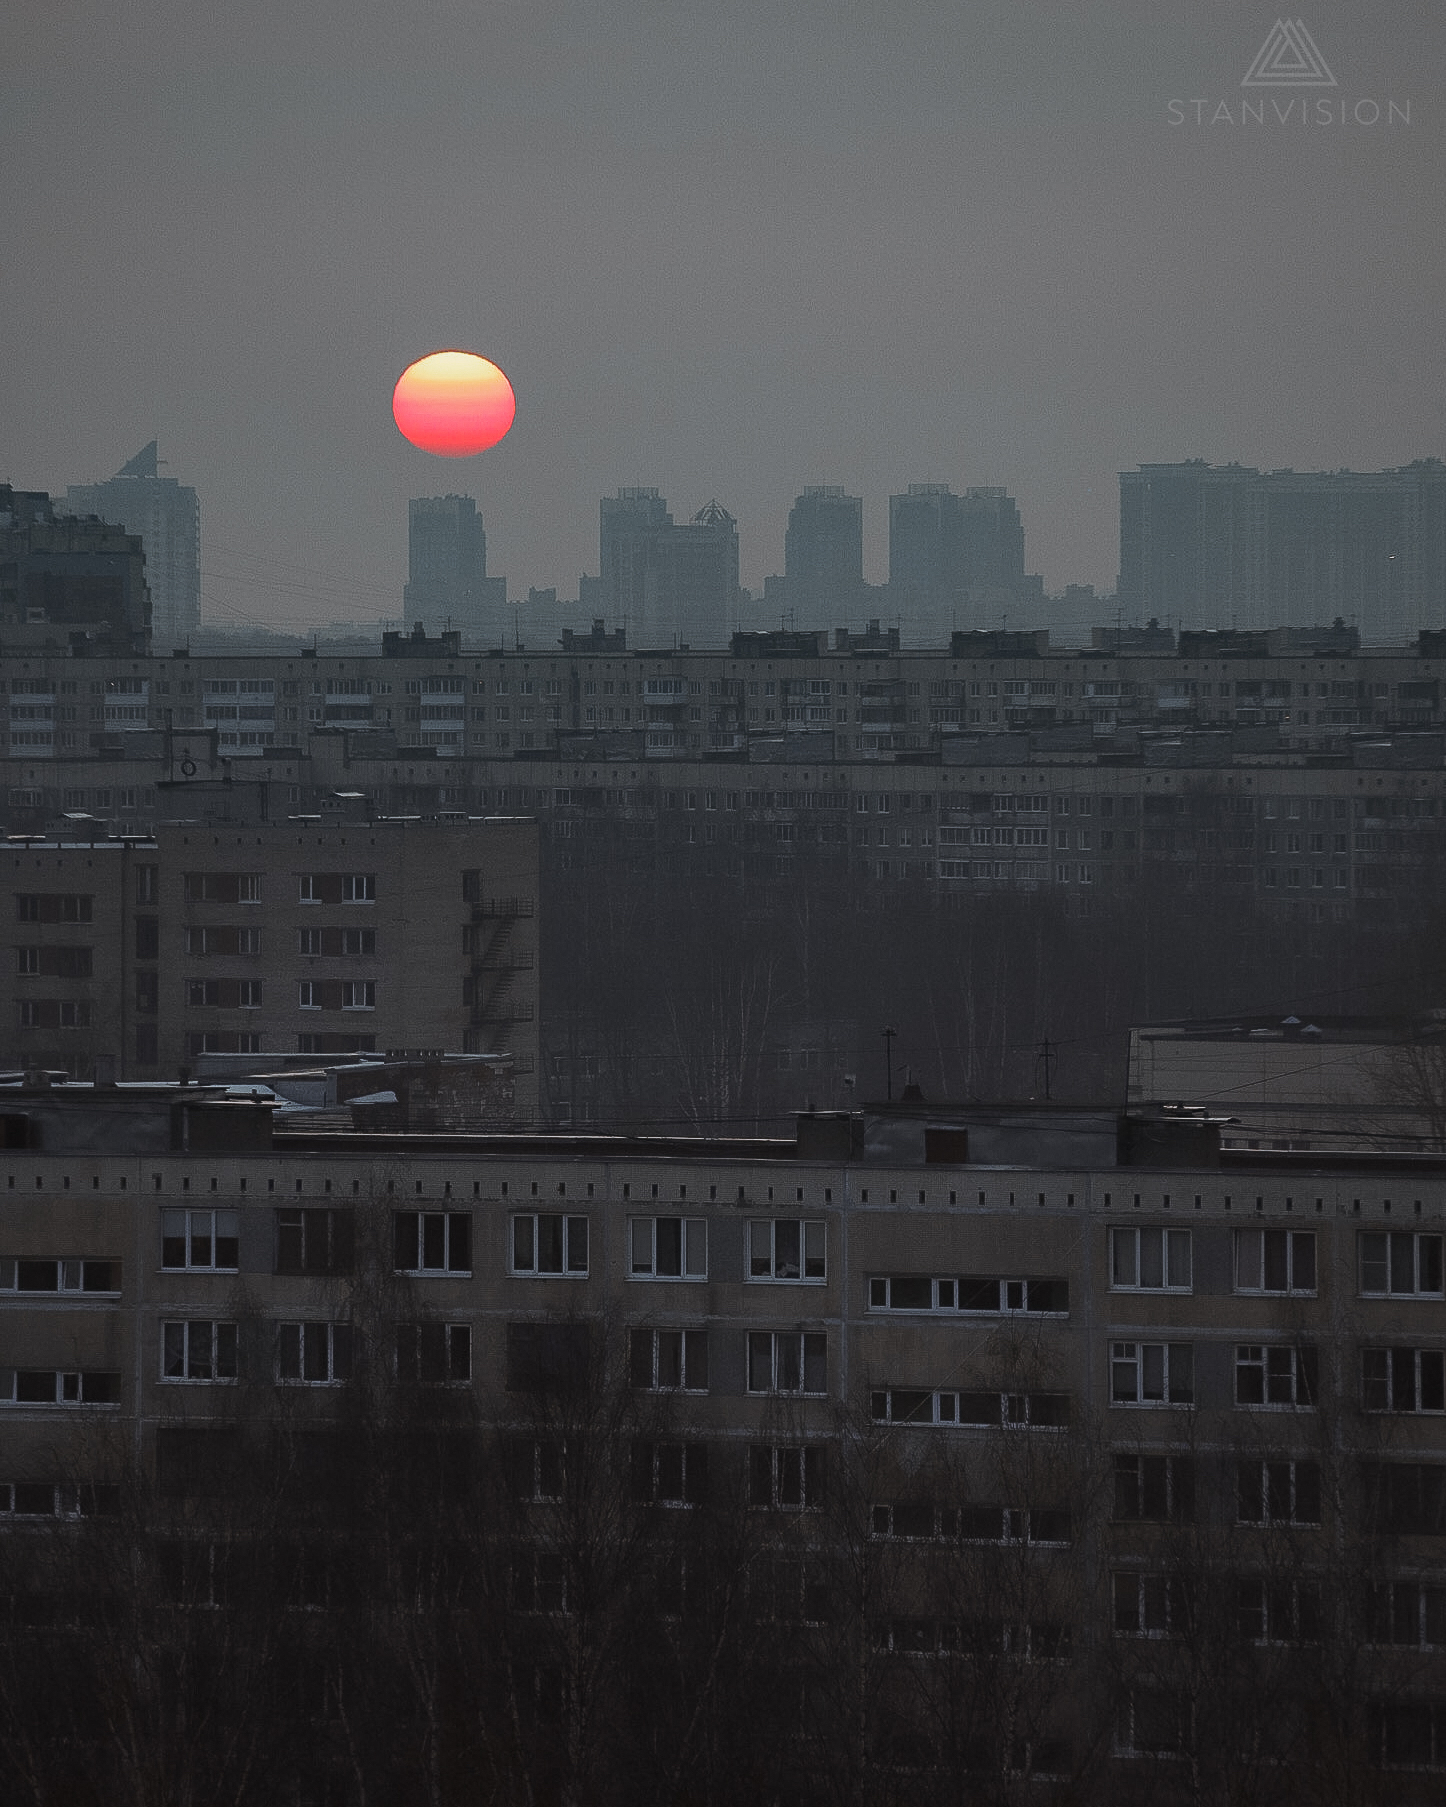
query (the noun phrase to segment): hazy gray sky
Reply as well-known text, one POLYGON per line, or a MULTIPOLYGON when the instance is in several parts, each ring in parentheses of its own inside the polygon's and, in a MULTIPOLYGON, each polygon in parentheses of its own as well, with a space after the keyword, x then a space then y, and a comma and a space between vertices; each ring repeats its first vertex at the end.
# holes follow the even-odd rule
POLYGON ((490 569, 575 596, 578 571, 597 569, 597 498, 624 483, 658 484, 681 519, 715 495, 739 518, 745 583, 781 568, 786 509, 803 483, 836 481, 865 496, 868 574, 886 575, 888 494, 912 480, 1005 484, 1020 500, 1029 566, 1048 581, 1114 583, 1118 468, 1192 455, 1296 468, 1377 467, 1445 453, 1442 305, 1446 11, 1437 0, 1313 1, 1302 15, 1339 86, 1266 92, 1289 121, 1240 124, 1242 81, 1278 7, 1204 0, 515 0, 52 0, 7 9, 0 63, 0 156, 7 217, 0 266, 0 480, 53 489, 109 475, 149 438, 202 499, 206 613, 285 623, 398 611, 409 495, 475 494, 488 524, 490 569), (391 384, 410 358, 449 344, 480 351, 508 370, 520 402, 512 435, 479 461, 436 460, 406 446, 389 419, 391 384), (1170 100, 1206 100, 1205 123, 1170 124, 1170 100), (1347 124, 1300 125, 1305 100, 1348 113, 1347 124), (1370 124, 1366 102, 1409 108, 1410 124, 1370 124))

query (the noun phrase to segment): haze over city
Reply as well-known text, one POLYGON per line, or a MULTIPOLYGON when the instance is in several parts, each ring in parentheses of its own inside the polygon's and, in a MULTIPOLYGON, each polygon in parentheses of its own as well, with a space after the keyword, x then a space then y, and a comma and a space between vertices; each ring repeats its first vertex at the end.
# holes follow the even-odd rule
POLYGON ((407 498, 459 488, 479 497, 493 571, 570 596, 597 561, 597 499, 625 484, 658 485, 682 520, 714 496, 738 518, 745 585, 781 569, 785 513, 805 483, 836 482, 865 499, 865 574, 885 576, 887 497, 914 480, 1007 486, 1027 523, 1027 563, 1053 591, 1072 581, 1112 589, 1118 565, 1116 471, 1186 456, 1296 469, 1389 467, 1442 452, 1440 104, 1428 80, 1446 35, 1439 7, 1317 5, 1307 22, 1352 112, 1333 126, 1243 124, 1240 83, 1275 16, 1257 5, 643 5, 234 6, 210 13, 151 0, 125 11, 81 0, 10 19, 0 86, 0 153, 18 209, 1 272, 0 469, 10 482, 53 491, 106 477, 150 437, 204 505, 203 618, 288 625, 396 614, 405 572, 407 498), (496 358, 517 387, 517 426, 478 464, 445 468, 401 441, 388 416, 391 385, 411 357, 454 343, 496 358), (1171 99, 1226 99, 1231 123, 1171 123, 1171 99), (1358 110, 1358 97, 1398 109, 1391 124, 1358 110))

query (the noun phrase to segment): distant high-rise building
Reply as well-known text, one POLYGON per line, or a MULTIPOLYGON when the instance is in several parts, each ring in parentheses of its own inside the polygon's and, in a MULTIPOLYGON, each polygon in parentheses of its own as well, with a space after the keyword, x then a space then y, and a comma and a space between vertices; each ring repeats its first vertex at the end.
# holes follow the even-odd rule
POLYGON ((972 625, 976 615, 997 603, 1006 603, 1024 591, 1024 536, 1017 505, 1003 488, 973 487, 959 497, 945 484, 910 484, 906 493, 890 497, 890 593, 907 635, 917 642, 943 643, 953 630, 972 625))
POLYGON ((631 644, 642 650, 652 647, 722 645, 734 624, 739 594, 739 553, 736 520, 715 501, 710 501, 685 524, 675 524, 658 490, 630 488, 600 502, 600 605, 598 611, 611 625, 625 627, 631 644))
POLYGON ((789 514, 785 540, 786 598, 800 626, 827 625, 837 620, 863 592, 862 499, 846 495, 841 486, 807 486, 797 498, 789 514))
POLYGON ((505 624, 506 578, 488 578, 485 528, 472 497, 452 495, 412 499, 409 504, 409 576, 404 591, 404 624, 432 631, 456 629, 471 637, 500 636, 505 624))
POLYGON ((158 473, 158 442, 153 439, 112 478, 99 484, 69 486, 64 506, 72 515, 93 515, 141 537, 145 553, 147 586, 151 597, 151 637, 156 650, 170 650, 187 644, 200 625, 200 536, 198 499, 195 489, 158 473))
POLYGON ((1262 471, 1241 465, 1211 466, 1202 461, 1148 465, 1120 474, 1120 610, 1135 622, 1150 614, 1185 627, 1304 628, 1338 618, 1353 620, 1370 640, 1397 641, 1446 622, 1446 463, 1428 458, 1398 469, 1373 473, 1262 471))

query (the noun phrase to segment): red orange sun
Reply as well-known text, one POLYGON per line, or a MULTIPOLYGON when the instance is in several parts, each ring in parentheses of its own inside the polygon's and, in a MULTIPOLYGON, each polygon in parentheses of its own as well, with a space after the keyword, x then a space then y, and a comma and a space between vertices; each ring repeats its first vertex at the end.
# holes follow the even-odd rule
POLYGON ((395 422, 404 437, 419 448, 441 456, 462 458, 477 455, 499 442, 512 427, 517 403, 509 380, 499 367, 482 357, 466 351, 441 350, 418 359, 408 366, 395 385, 392 405, 395 422))

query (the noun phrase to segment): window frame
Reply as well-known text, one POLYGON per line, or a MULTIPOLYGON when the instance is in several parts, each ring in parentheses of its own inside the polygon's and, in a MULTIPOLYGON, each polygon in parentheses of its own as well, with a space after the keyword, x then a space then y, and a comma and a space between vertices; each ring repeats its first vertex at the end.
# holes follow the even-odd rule
POLYGON ((1264 1455, 1236 1458, 1235 1495, 1235 1524, 1259 1527, 1282 1526, 1319 1530, 1324 1522, 1321 1464, 1312 1458, 1264 1455), (1302 1471, 1314 1470, 1314 1480, 1306 1489, 1308 1505, 1312 1485, 1319 1515, 1313 1518, 1299 1516, 1302 1471), (1246 1517, 1246 1475, 1253 1472, 1256 1478, 1251 1488, 1258 1486, 1260 1517, 1246 1517), (1288 1492, 1288 1508, 1284 1515, 1273 1510, 1273 1503, 1281 1498, 1282 1470, 1287 1471, 1282 1481, 1288 1492))
POLYGON ((747 1282, 770 1285, 783 1284, 825 1285, 827 1281, 827 1220, 823 1218, 769 1218, 747 1219, 747 1282), (796 1229, 798 1233, 798 1272, 779 1272, 780 1259, 788 1264, 788 1256, 780 1258, 778 1230, 796 1229), (761 1251, 760 1242, 766 1239, 766 1253, 761 1251), (808 1271, 815 1264, 817 1272, 808 1271))
POLYGON ((240 1212, 236 1207, 214 1207, 164 1206, 160 1209, 162 1246, 160 1268, 166 1272, 239 1273, 239 1246, 240 1212), (177 1218, 184 1219, 184 1235, 185 1259, 179 1262, 166 1260, 166 1246, 178 1239, 167 1235, 168 1222, 173 1226, 177 1218), (204 1240, 210 1245, 210 1260, 198 1261, 191 1259, 197 1242, 196 1225, 202 1218, 210 1221, 204 1240), (228 1263, 220 1260, 223 1242, 230 1245, 235 1258, 228 1263), (220 1220, 229 1220, 230 1235, 222 1236, 220 1220))
POLYGON ((239 1348, 238 1327, 234 1321, 186 1318, 162 1320, 160 1350, 160 1381, 164 1384, 235 1385, 239 1378, 239 1348), (209 1351, 208 1355, 193 1354, 192 1343, 199 1343, 209 1351), (193 1365, 206 1367, 207 1372, 192 1372, 193 1365))
POLYGON ((708 1224, 706 1219, 662 1214, 650 1216, 630 1216, 627 1221, 627 1279, 641 1282, 666 1281, 677 1283, 707 1282, 708 1276, 708 1224), (659 1225, 678 1225, 678 1272, 659 1271, 659 1225), (638 1266, 640 1237, 645 1237, 647 1245, 647 1266, 638 1266))
POLYGON ((118 1296, 122 1290, 120 1279, 122 1264, 120 1260, 96 1257, 67 1257, 45 1258, 23 1256, 0 1258, 0 1292, 39 1297, 76 1295, 118 1296), (47 1268, 54 1269, 55 1284, 51 1286, 20 1285, 21 1268, 47 1268), (106 1270, 105 1277, 115 1282, 105 1286, 89 1284, 91 1278, 101 1278, 100 1270, 106 1270))
POLYGON ((669 1510, 692 1510, 704 1503, 708 1485, 709 1465, 707 1444, 695 1438, 634 1438, 629 1451, 629 1491, 635 1504, 669 1510), (672 1489, 664 1465, 669 1469, 675 1458, 677 1462, 677 1485, 672 1489), (641 1486, 645 1470, 649 1486, 641 1486), (670 1491, 664 1493, 659 1489, 670 1484, 670 1491))
POLYGON ((825 1481, 824 1447, 816 1443, 795 1444, 751 1444, 749 1450, 748 1498, 752 1509, 794 1513, 820 1510, 824 1504, 825 1481))
POLYGON ((1315 1230, 1287 1230, 1258 1226, 1238 1227, 1232 1233, 1233 1286, 1236 1295, 1275 1297, 1316 1297, 1319 1291, 1319 1264, 1315 1230), (1273 1287, 1267 1283, 1272 1265, 1269 1251, 1278 1237, 1283 1255, 1286 1285, 1273 1287), (1258 1285, 1242 1281, 1242 1253, 1252 1240, 1257 1244, 1253 1270, 1261 1276, 1258 1285), (1304 1285, 1298 1278, 1305 1248, 1309 1250, 1310 1282, 1304 1285))
POLYGON ((432 1210, 393 1211, 393 1272, 420 1278, 466 1278, 472 1276, 474 1258, 471 1211, 432 1210), (428 1262, 428 1220, 441 1220, 442 1262, 428 1262), (410 1222, 416 1227, 413 1242, 416 1258, 414 1263, 403 1262, 404 1225, 410 1222), (459 1239, 466 1245, 458 1252, 454 1246, 459 1239))
POLYGON ((1188 1452, 1137 1450, 1113 1450, 1111 1468, 1113 1483, 1111 1522, 1122 1524, 1183 1524, 1193 1522, 1195 1511, 1195 1476, 1193 1458, 1188 1452), (1136 1508, 1132 1511, 1121 1511, 1122 1485, 1132 1487, 1136 1508), (1148 1508, 1158 1492, 1163 1498, 1164 1512, 1152 1511, 1148 1508), (1162 1466, 1158 1477, 1146 1466, 1157 1462, 1162 1466), (1125 1464, 1135 1464, 1134 1475, 1129 1477, 1125 1464))
POLYGON ((424 1319, 395 1325, 395 1373, 399 1384, 455 1389, 472 1385, 473 1340, 471 1323, 454 1320, 424 1319), (433 1340, 439 1345, 441 1357, 437 1373, 429 1377, 425 1369, 436 1352, 427 1347, 433 1340))
POLYGON ((629 1383, 633 1390, 656 1393, 681 1393, 706 1394, 709 1390, 708 1332, 705 1328, 642 1325, 632 1327, 629 1334, 629 1383), (664 1382, 659 1377, 665 1372, 663 1342, 664 1337, 678 1339, 678 1383, 664 1382))
POLYGON ((1020 1392, 991 1388, 935 1389, 886 1387, 870 1389, 870 1419, 876 1423, 936 1427, 961 1430, 1007 1430, 1067 1431, 1072 1417, 1072 1395, 1056 1389, 1020 1392), (895 1400, 914 1400, 916 1405, 895 1416, 895 1400), (996 1409, 983 1416, 964 1414, 980 1412, 980 1402, 993 1402, 996 1409), (928 1416, 918 1415, 925 1400, 928 1407, 928 1416))
POLYGON ((1117 1292, 1188 1295, 1193 1293, 1193 1234, 1191 1229, 1162 1225, 1110 1225, 1109 1230, 1109 1291, 1117 1292), (1146 1238, 1160 1239, 1160 1278, 1159 1284, 1144 1280, 1146 1238), (1184 1248, 1187 1276, 1183 1281, 1170 1279, 1174 1261, 1174 1250, 1184 1248), (1135 1277, 1121 1280, 1121 1250, 1132 1246, 1133 1253, 1129 1265, 1135 1277))
POLYGON ((510 1213, 509 1223, 508 1272, 513 1277, 533 1279, 587 1280, 590 1270, 591 1243, 589 1215, 584 1213, 526 1211, 510 1213), (561 1227, 558 1233, 561 1264, 558 1268, 537 1266, 543 1252, 540 1226, 545 1222, 557 1222, 561 1227), (522 1246, 520 1239, 525 1227, 530 1253, 526 1263, 518 1261, 522 1246), (574 1261, 579 1224, 581 1228, 581 1262, 574 1261))
POLYGON ((1446 1298, 1446 1288, 1443 1284, 1443 1236, 1433 1232, 1360 1229, 1357 1241, 1357 1294, 1364 1298, 1446 1298), (1412 1288, 1402 1291, 1396 1286, 1397 1270, 1396 1251, 1399 1244, 1408 1239, 1411 1243, 1412 1288), (1423 1250, 1434 1249, 1434 1255, 1427 1254, 1427 1265, 1434 1264, 1435 1287, 1421 1286, 1423 1250), (1383 1265, 1385 1284, 1382 1289, 1366 1285, 1368 1261, 1371 1266, 1383 1265), (1368 1245, 1378 1241, 1386 1245, 1380 1258, 1368 1257, 1368 1245))
POLYGON ((1193 1409, 1195 1405, 1193 1342, 1158 1342, 1142 1339, 1112 1339, 1110 1345, 1109 1403, 1111 1407, 1146 1410, 1157 1409, 1193 1409), (1157 1397, 1145 1394, 1147 1353, 1151 1350, 1161 1350, 1161 1394, 1157 1397), (1117 1376, 1126 1363, 1133 1364, 1137 1378, 1133 1396, 1127 1397, 1117 1393, 1117 1376), (1176 1383, 1171 1374, 1172 1367, 1178 1365, 1188 1370, 1188 1378, 1181 1383, 1182 1391, 1176 1396, 1176 1383), (1183 1363, 1178 1352, 1185 1352, 1183 1363))
POLYGON ((1235 1344, 1234 1385, 1234 1403, 1237 1408, 1271 1411, 1309 1411, 1318 1409, 1320 1392, 1318 1350, 1314 1344, 1284 1343, 1235 1344), (1242 1397, 1242 1382, 1258 1374, 1260 1398, 1242 1397), (1271 1392, 1283 1389, 1289 1393, 1289 1398, 1273 1397, 1271 1392))
POLYGON ((746 1391, 750 1396, 827 1397, 827 1337, 824 1331, 788 1330, 749 1330, 746 1334, 746 1391), (784 1384, 792 1378, 797 1384, 784 1384))
POLYGON ((868 1311, 892 1314, 922 1315, 944 1312, 963 1316, 1042 1317, 1069 1318, 1068 1280, 1060 1277, 1035 1276, 1013 1277, 989 1274, 936 1276, 888 1274, 868 1276, 868 1311), (929 1304, 893 1304, 894 1288, 901 1282, 907 1285, 926 1285, 929 1289, 929 1304), (1064 1289, 1064 1304, 1037 1305, 1032 1302, 1034 1288, 1064 1289), (992 1306, 977 1302, 984 1288, 994 1288, 996 1302, 992 1306))
POLYGON ((45 1409, 75 1405, 119 1409, 121 1402, 121 1371, 108 1369, 62 1370, 0 1367, 0 1406, 11 1405, 23 1409, 45 1409), (46 1398, 20 1399, 20 1376, 50 1376, 51 1392, 46 1398), (86 1398, 87 1380, 106 1383, 103 1391, 111 1397, 86 1398))
POLYGON ((277 1385, 310 1387, 341 1386, 349 1383, 355 1374, 356 1338, 354 1326, 348 1320, 290 1319, 277 1321, 276 1329, 275 1369, 277 1385), (324 1342, 325 1374, 306 1373, 310 1348, 317 1341, 324 1342), (287 1345, 294 1331, 296 1348, 294 1374, 286 1371, 289 1365, 287 1345))
POLYGON ((1446 1414, 1446 1351, 1414 1345, 1370 1345, 1361 1347, 1361 1408, 1364 1413, 1403 1416, 1434 1416, 1446 1414), (1412 1402, 1409 1406, 1396 1403, 1402 1356, 1410 1357, 1410 1385, 1412 1402), (1424 1404, 1427 1394, 1438 1403, 1424 1404), (1376 1375, 1368 1371, 1374 1367, 1380 1370, 1376 1375))

